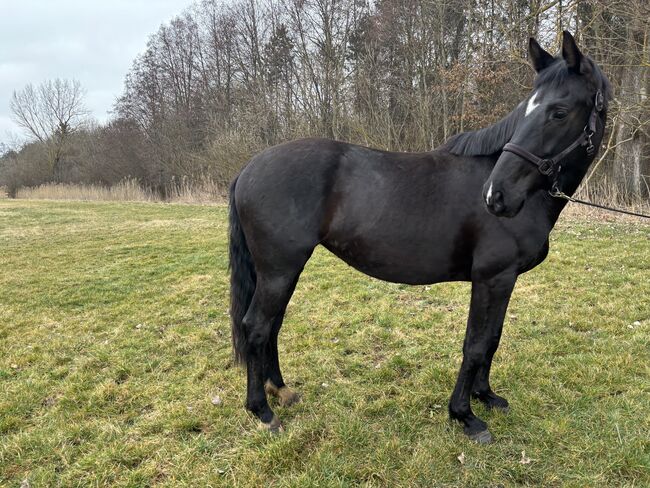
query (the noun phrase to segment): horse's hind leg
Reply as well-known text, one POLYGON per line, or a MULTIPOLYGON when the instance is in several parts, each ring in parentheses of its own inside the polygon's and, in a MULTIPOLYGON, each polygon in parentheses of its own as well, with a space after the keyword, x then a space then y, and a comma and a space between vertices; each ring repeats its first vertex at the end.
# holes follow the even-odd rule
MULTIPOLYGON (((288 406, 292 405, 300 400, 300 396, 289 388, 285 383, 280 369, 278 351, 278 335, 286 312, 286 308, 275 318, 272 328, 270 337, 267 345, 265 373, 265 389, 266 393, 278 397, 281 406, 288 406)), ((297 281, 296 277, 289 293, 289 299, 295 288, 297 281)))
POLYGON ((269 343, 272 337, 274 324, 281 319, 293 290, 295 278, 293 273, 289 278, 285 275, 273 276, 258 274, 255 292, 249 308, 243 320, 247 339, 247 395, 246 408, 258 417, 266 429, 276 432, 281 429, 280 421, 275 415, 268 404, 264 386, 268 361, 269 343))

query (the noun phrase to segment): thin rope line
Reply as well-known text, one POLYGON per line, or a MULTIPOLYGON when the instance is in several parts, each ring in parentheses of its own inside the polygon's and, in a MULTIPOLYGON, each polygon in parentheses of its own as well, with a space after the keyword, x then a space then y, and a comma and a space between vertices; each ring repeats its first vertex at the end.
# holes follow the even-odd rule
POLYGON ((650 215, 628 211, 626 210, 609 207, 602 205, 578 199, 572 197, 567 195, 559 190, 549 191, 549 193, 552 197, 564 199, 568 201, 602 209, 643 218, 647 218, 650 219, 650 215))

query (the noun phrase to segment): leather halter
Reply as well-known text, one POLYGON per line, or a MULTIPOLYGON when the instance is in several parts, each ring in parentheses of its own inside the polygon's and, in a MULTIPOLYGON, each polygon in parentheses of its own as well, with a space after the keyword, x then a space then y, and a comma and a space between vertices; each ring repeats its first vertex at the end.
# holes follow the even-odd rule
POLYGON ((592 141, 592 137, 596 131, 596 126, 598 115, 604 108, 604 98, 600 88, 596 93, 594 99, 594 105, 592 109, 586 126, 578 138, 563 151, 550 158, 540 158, 519 145, 509 142, 503 147, 503 151, 509 152, 517 155, 531 163, 537 166, 540 173, 553 179, 553 184, 556 185, 561 168, 560 162, 579 146, 586 147, 587 156, 595 155, 596 149, 592 141))

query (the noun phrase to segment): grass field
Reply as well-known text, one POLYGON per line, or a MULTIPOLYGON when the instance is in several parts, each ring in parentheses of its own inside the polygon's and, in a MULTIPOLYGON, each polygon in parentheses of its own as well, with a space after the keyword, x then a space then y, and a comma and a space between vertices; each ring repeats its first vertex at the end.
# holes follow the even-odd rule
POLYGON ((287 430, 277 437, 257 430, 257 422, 243 410, 245 373, 231 365, 227 296, 226 208, 222 207, 150 204, 86 203, 0 200, 0 486, 295 486, 462 486, 650 486, 650 227, 629 223, 561 222, 554 234, 548 261, 519 280, 507 317, 503 341, 495 360, 493 386, 512 403, 510 414, 490 413, 477 404, 474 410, 488 422, 496 440, 491 446, 473 445, 447 417, 446 406, 458 369, 469 295, 468 283, 413 287, 385 283, 363 276, 320 248, 307 266, 290 306, 279 341, 286 381, 303 393, 303 402, 290 408, 275 407, 287 430))

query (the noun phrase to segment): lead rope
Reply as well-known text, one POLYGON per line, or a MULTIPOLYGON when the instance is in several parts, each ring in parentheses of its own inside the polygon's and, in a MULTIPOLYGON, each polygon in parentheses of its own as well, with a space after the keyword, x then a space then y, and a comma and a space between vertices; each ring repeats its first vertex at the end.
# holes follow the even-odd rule
POLYGON ((570 202, 577 203, 610 211, 634 216, 644 218, 650 219, 650 215, 643 214, 615 208, 610 207, 574 198, 566 194, 561 191, 554 185, 553 189, 549 191, 549 195, 553 197, 562 199, 566 200, 570 202))

